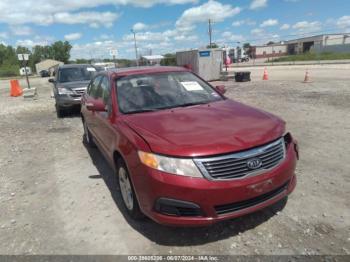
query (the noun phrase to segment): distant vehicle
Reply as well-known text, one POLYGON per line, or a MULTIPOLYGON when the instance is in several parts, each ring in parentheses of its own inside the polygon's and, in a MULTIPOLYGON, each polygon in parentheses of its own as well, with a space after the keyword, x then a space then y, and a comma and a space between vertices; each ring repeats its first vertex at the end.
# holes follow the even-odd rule
POLYGON ((246 62, 250 61, 249 60, 249 57, 244 50, 245 49, 239 48, 241 47, 237 47, 229 50, 229 55, 228 55, 233 63, 246 62))
POLYGON ((39 73, 40 76, 43 77, 49 77, 50 75, 48 70, 41 70, 39 73))
POLYGON ((94 66, 87 64, 70 64, 66 65, 62 65, 58 67, 55 73, 55 77, 48 80, 54 84, 53 91, 55 100, 55 104, 57 116, 59 118, 63 117, 65 112, 69 111, 72 107, 76 106, 80 106, 81 102, 81 97, 85 92, 90 81, 94 75, 98 70, 94 66))
POLYGON ((25 76, 26 75, 26 71, 27 71, 27 75, 31 75, 32 73, 32 71, 30 67, 23 67, 21 68, 20 68, 19 72, 21 76, 25 76))
POLYGON ((81 113, 84 129, 84 140, 86 145, 98 147, 116 173, 121 198, 129 215, 133 218, 141 218, 144 214, 160 224, 179 226, 203 226, 251 213, 271 205, 286 197, 294 190, 296 183, 295 169, 298 157, 297 142, 287 130, 283 120, 271 114, 224 97, 225 86, 213 86, 183 67, 166 67, 152 66, 103 71, 95 75, 82 99, 81 113))

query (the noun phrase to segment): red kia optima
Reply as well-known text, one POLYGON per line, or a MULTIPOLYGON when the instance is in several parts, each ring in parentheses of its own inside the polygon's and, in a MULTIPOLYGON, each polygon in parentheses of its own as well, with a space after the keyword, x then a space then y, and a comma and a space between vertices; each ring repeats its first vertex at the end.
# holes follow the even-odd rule
POLYGON ((133 219, 145 215, 162 224, 182 226, 201 226, 253 212, 277 202, 292 192, 296 184, 295 168, 298 157, 297 143, 285 128, 285 122, 272 114, 240 103, 227 98, 223 94, 226 89, 222 86, 214 87, 185 68, 173 67, 140 67, 101 72, 91 81, 86 93, 82 98, 82 118, 86 143, 92 146, 97 146, 114 169, 118 178, 121 195, 126 208, 133 219))

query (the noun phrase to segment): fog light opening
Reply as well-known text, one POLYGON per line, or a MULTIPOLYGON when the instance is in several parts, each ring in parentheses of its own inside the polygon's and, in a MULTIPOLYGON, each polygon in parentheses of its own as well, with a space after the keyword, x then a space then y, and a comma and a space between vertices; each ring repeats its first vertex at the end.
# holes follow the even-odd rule
POLYGON ((170 216, 178 216, 195 217, 202 216, 202 212, 199 206, 195 204, 190 202, 172 199, 164 198, 159 198, 156 202, 155 206, 155 210, 159 213, 170 216))
POLYGON ((290 133, 288 133, 284 135, 284 140, 286 148, 288 148, 288 147, 292 142, 293 141, 292 137, 290 133))

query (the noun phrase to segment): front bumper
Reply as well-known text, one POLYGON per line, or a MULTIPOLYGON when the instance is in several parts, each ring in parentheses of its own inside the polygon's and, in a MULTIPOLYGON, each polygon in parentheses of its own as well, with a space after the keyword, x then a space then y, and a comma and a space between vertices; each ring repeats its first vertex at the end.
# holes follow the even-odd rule
POLYGON ((81 105, 81 96, 62 95, 61 95, 57 95, 55 96, 56 102, 56 104, 60 106, 61 107, 71 107, 77 105, 81 105))
POLYGON ((141 210, 148 216, 155 221, 161 224, 176 226, 203 226, 212 224, 216 222, 237 217, 260 210, 277 202, 285 197, 293 191, 296 185, 295 169, 297 160, 297 153, 293 143, 288 146, 286 152, 286 156, 282 163, 273 169, 260 175, 241 179, 220 181, 210 181, 204 178, 193 178, 167 174, 147 167, 141 164, 134 166, 131 170, 132 178, 141 210), (183 201, 194 205, 200 207, 200 213, 193 216, 171 215, 166 215, 159 211, 157 205, 159 199, 166 199, 183 201), (232 212, 222 213, 218 211, 220 207, 238 203, 245 203, 250 200, 254 201, 259 198, 261 201, 252 202, 254 205, 245 205, 240 209, 236 209, 232 212), (261 196, 269 196, 262 199, 261 196))

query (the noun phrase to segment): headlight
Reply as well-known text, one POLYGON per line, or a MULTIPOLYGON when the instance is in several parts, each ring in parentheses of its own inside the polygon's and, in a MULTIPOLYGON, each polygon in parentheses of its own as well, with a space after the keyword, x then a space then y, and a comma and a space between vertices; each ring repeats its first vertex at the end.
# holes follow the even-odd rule
POLYGON ((67 95, 74 94, 73 91, 70 90, 62 87, 58 87, 58 94, 61 95, 67 95))
POLYGON ((195 177, 203 177, 196 165, 194 163, 192 159, 188 159, 174 158, 162 156, 146 152, 138 151, 139 158, 143 164, 151 168, 159 170, 164 172, 173 174, 177 175, 195 177))

